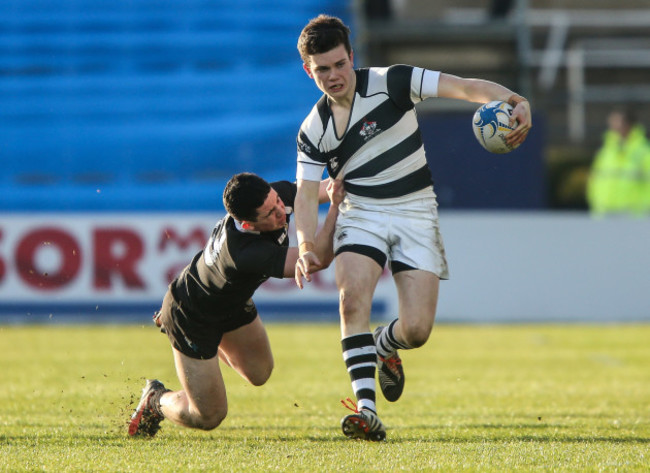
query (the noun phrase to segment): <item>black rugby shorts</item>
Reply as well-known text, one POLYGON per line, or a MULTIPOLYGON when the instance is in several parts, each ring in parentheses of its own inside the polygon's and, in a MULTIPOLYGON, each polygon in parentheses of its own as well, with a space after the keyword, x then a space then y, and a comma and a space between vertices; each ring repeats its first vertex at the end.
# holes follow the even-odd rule
POLYGON ((249 299, 242 307, 225 313, 201 314, 176 302, 169 289, 164 298, 160 312, 161 331, 167 335, 173 347, 188 357, 196 359, 210 359, 217 355, 219 345, 224 333, 232 331, 250 323, 257 317, 258 313, 253 300, 249 299))

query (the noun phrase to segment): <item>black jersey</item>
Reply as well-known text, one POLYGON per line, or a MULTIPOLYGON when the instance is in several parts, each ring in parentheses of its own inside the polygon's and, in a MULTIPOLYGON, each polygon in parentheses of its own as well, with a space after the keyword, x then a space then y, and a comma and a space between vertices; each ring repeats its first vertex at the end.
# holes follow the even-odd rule
POLYGON ((287 181, 270 183, 284 203, 287 214, 287 222, 284 228, 271 232, 251 232, 238 229, 234 219, 229 215, 220 220, 214 228, 205 248, 194 257, 192 261, 170 285, 170 290, 174 299, 187 313, 191 313, 196 317, 205 318, 233 311, 244 306, 260 285, 270 277, 282 278, 289 244, 288 227, 297 190, 296 185, 287 181))

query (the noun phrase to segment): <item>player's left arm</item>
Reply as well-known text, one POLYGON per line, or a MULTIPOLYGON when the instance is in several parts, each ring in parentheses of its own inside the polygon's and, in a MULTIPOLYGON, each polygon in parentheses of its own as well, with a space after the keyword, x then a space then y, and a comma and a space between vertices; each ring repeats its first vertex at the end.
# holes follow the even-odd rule
POLYGON ((438 97, 457 99, 473 102, 484 103, 497 100, 507 102, 514 107, 511 119, 511 126, 515 121, 519 124, 512 132, 507 135, 506 140, 509 144, 515 146, 521 144, 525 139, 532 125, 531 109, 528 100, 505 87, 499 84, 487 80, 471 78, 463 78, 441 72, 438 84, 438 97))

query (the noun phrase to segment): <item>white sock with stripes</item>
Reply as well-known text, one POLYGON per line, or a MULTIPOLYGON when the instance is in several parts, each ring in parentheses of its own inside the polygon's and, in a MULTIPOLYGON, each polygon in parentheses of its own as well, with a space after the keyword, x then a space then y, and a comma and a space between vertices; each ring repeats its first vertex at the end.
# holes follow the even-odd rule
POLYGON ((411 349, 412 347, 403 342, 399 341, 396 337, 394 332, 395 326, 399 319, 394 319, 388 326, 383 329, 376 341, 377 354, 383 358, 388 358, 394 354, 397 349, 411 349))
POLYGON ((357 407, 360 411, 363 408, 369 409, 376 413, 376 395, 375 378, 377 359, 377 352, 374 339, 371 333, 360 333, 344 338, 341 342, 342 344, 343 356, 350 378, 353 390, 357 399, 357 407))

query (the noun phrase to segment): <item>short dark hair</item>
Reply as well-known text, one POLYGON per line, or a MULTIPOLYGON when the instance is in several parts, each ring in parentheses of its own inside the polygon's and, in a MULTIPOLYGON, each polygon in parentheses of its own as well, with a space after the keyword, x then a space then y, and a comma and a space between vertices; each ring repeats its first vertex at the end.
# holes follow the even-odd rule
POLYGON ((304 27, 299 37, 297 46, 301 57, 304 63, 309 64, 309 55, 321 54, 329 51, 337 47, 343 43, 349 56, 352 51, 352 49, 349 37, 350 33, 350 29, 337 17, 322 14, 317 17, 310 20, 308 24, 304 27))
POLYGON ((223 201, 226 211, 238 221, 248 221, 255 222, 258 216, 257 209, 263 205, 271 189, 270 184, 255 174, 246 172, 234 175, 227 183, 223 193, 223 201))

